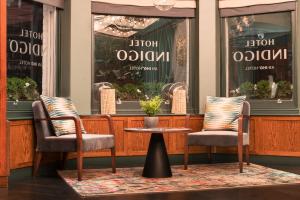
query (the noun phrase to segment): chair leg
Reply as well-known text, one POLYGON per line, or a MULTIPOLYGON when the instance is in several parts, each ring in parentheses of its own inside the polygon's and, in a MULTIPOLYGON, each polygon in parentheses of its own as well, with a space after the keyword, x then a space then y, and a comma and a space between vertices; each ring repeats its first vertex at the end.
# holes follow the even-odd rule
POLYGON ((82 176, 83 162, 83 157, 82 152, 78 151, 80 152, 77 152, 77 169, 78 181, 81 181, 82 180, 82 176))
POLYGON ((246 145, 245 147, 245 151, 246 157, 245 155, 246 159, 247 165, 250 165, 250 161, 249 157, 250 159, 249 149, 249 145, 246 145))
POLYGON ((209 147, 208 152, 208 157, 209 163, 212 163, 212 158, 213 146, 209 146, 208 149, 209 147))
POLYGON ((186 144, 184 150, 184 170, 187 170, 188 168, 189 153, 189 148, 188 144, 186 144))
POLYGON ((36 151, 34 157, 34 164, 32 174, 33 177, 36 177, 37 175, 38 170, 40 165, 40 163, 42 156, 42 152, 36 151))
POLYGON ((68 152, 62 152, 62 158, 60 166, 61 169, 65 169, 66 164, 67 160, 68 152))
POLYGON ((111 147, 111 151, 112 163, 112 173, 116 173, 116 154, 115 147, 113 147, 112 149, 111 147))
POLYGON ((243 171, 243 146, 240 142, 238 145, 238 154, 239 168, 241 174, 243 171))

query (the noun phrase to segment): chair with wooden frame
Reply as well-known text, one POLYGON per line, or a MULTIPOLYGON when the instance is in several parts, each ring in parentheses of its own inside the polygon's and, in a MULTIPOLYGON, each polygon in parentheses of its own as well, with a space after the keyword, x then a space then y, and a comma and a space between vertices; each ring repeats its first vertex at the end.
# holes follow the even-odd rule
POLYGON ((250 111, 250 105, 246 100, 243 104, 242 112, 238 119, 238 131, 209 131, 205 131, 203 130, 199 132, 194 132, 186 134, 185 142, 184 155, 184 169, 188 169, 189 146, 209 146, 209 151, 208 156, 211 160, 211 156, 213 147, 218 146, 228 147, 229 146, 237 146, 238 150, 238 154, 239 168, 241 174, 243 171, 243 147, 245 148, 246 160, 248 166, 249 164, 249 143, 250 111))
POLYGON ((65 116, 53 118, 48 117, 47 112, 44 107, 41 101, 36 101, 32 104, 34 119, 34 123, 35 131, 37 138, 36 150, 35 150, 33 170, 33 176, 36 176, 37 174, 41 159, 44 152, 59 152, 63 153, 63 159, 65 163, 65 161, 69 152, 77 152, 77 168, 78 180, 81 181, 82 180, 83 158, 83 153, 89 151, 93 151, 103 149, 110 149, 112 158, 112 172, 116 174, 115 153, 115 136, 113 124, 111 117, 108 115, 96 115, 102 118, 106 119, 109 125, 109 134, 82 134, 82 132, 79 118, 72 116, 65 116), (75 124, 76 133, 72 134, 57 136, 54 133, 54 129, 51 123, 51 120, 73 120, 75 124))

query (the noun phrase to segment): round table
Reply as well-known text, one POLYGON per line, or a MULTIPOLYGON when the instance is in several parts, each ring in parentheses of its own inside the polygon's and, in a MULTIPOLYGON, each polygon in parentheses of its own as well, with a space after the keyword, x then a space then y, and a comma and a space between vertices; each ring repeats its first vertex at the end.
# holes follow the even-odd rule
POLYGON ((150 142, 148 148, 147 154, 142 176, 144 177, 151 178, 162 178, 171 177, 172 173, 166 148, 163 136, 163 133, 168 133, 189 132, 192 130, 189 128, 125 128, 124 130, 127 132, 151 133, 151 137, 150 142))

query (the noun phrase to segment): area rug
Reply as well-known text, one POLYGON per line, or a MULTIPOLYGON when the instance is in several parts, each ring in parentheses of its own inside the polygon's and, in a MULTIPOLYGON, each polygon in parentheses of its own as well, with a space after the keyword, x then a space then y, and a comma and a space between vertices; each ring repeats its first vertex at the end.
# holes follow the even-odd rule
POLYGON ((148 193, 165 192, 184 191, 201 190, 227 188, 240 187, 261 186, 283 184, 291 184, 300 183, 300 175, 273 169, 253 164, 249 166, 245 165, 244 169, 244 173, 239 173, 237 162, 236 163, 189 165, 189 170, 183 170, 183 166, 172 166, 173 177, 169 178, 145 178, 141 176, 142 172, 142 168, 138 167, 132 168, 118 168, 116 174, 112 174, 110 169, 87 169, 83 171, 83 180, 79 182, 77 179, 77 170, 66 170, 58 172, 65 182, 73 188, 80 196, 84 197, 119 194, 148 193))

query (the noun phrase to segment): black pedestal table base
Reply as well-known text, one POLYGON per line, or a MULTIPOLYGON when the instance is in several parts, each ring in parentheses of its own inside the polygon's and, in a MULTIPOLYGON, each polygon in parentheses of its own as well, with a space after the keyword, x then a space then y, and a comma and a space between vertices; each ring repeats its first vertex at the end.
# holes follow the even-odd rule
POLYGON ((169 161, 167 152, 164 140, 163 135, 162 133, 153 133, 152 132, 145 163, 143 171, 143 177, 154 178, 163 178, 170 177, 173 175, 172 174, 169 161))
POLYGON ((142 176, 149 178, 164 178, 171 177, 172 175, 171 169, 167 152, 163 136, 163 133, 171 133, 186 132, 190 132, 191 130, 190 128, 180 127, 171 128, 169 127, 159 127, 157 128, 125 128, 123 129, 127 132, 141 132, 146 134, 150 134, 151 132, 151 137, 145 162, 143 171, 142 176))

